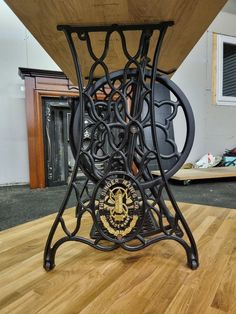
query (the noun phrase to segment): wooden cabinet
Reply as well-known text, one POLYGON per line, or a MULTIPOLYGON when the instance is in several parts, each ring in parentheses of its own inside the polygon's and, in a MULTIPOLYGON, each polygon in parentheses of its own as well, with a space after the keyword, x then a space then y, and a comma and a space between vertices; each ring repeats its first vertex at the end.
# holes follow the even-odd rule
POLYGON ((45 148, 43 136, 43 126, 42 103, 43 97, 55 97, 59 98, 65 96, 69 96, 74 97, 78 96, 78 93, 69 80, 64 74, 63 72, 55 71, 49 71, 23 68, 19 68, 19 74, 25 81, 26 110, 27 118, 28 144, 30 184, 30 188, 43 188, 46 186, 45 169, 45 148))

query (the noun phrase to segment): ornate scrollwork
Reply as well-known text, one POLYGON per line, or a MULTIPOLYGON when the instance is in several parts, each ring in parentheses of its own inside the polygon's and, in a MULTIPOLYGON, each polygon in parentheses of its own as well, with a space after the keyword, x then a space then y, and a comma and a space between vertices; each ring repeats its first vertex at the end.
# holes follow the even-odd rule
POLYGON ((52 269, 57 248, 66 241, 77 241, 85 243, 100 250, 112 250, 120 247, 132 251, 138 250, 156 242, 167 239, 171 239, 180 243, 186 251, 189 266, 195 269, 198 265, 197 248, 190 230, 172 194, 167 181, 182 165, 186 159, 192 146, 194 135, 194 121, 192 111, 188 100, 179 88, 167 77, 156 71, 161 45, 167 28, 173 24, 171 21, 154 25, 145 25, 90 27, 59 26, 59 29, 64 31, 70 47, 78 77, 78 82, 80 97, 72 105, 72 112, 70 130, 70 143, 75 159, 74 169, 65 199, 59 212, 51 231, 45 248, 44 265, 47 270, 52 269), (113 32, 117 33, 122 45, 125 61, 123 69, 110 73, 106 61, 109 51, 111 36, 113 32), (76 33, 79 44, 85 44, 92 61, 87 84, 83 80, 76 50, 75 38, 71 33, 76 33), (183 148, 179 149, 170 131, 174 120, 180 109, 184 114, 187 130, 183 148), (62 216, 73 189, 76 193, 77 201, 76 211, 77 225, 73 232, 69 232, 62 216), (90 238, 83 238, 77 234, 80 227, 81 219, 85 212, 90 214, 94 223, 91 231, 90 238), (132 54, 128 51, 125 34, 127 30, 135 30, 140 32, 140 40, 137 50, 132 54), (91 32, 105 32, 104 48, 101 54, 97 56, 90 36, 91 32), (154 91, 157 85, 166 88, 177 100, 164 99, 156 100, 154 91), (150 57, 149 46, 150 40, 154 32, 160 32, 154 55, 150 57), (66 236, 52 244, 53 236, 60 222, 66 236), (77 186, 76 179, 78 168, 86 175, 87 179, 82 186, 77 186), (160 176, 154 177, 151 171, 150 163, 154 161, 160 172, 160 176), (159 138, 161 132, 164 137, 165 145, 170 146, 167 154, 159 144, 159 138), (172 213, 162 197, 165 189, 173 207, 172 213), (168 108, 165 119, 159 119, 159 113, 164 107, 168 108), (96 71, 99 66, 105 72, 102 78, 96 78, 96 71), (168 168, 163 166, 166 160, 171 162, 168 168), (184 233, 188 236, 188 244, 183 238, 184 233), (88 118, 85 122, 85 113, 88 118), (97 167, 102 163, 103 167, 97 167))

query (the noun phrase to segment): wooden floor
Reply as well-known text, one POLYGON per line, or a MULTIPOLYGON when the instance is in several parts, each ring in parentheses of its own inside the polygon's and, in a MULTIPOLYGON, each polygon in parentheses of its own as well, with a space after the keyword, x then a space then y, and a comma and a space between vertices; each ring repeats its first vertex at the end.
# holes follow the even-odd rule
MULTIPOLYGON (((202 180, 206 179, 227 178, 236 178, 236 166, 231 166, 233 167, 221 167, 205 168, 207 169, 202 168, 186 169, 181 169, 174 174, 171 178, 175 180, 183 181, 188 180, 202 180)), ((155 175, 160 175, 160 171, 153 171, 152 173, 155 175)))
MULTIPOLYGON (((199 270, 193 271, 186 267, 184 249, 177 244, 170 241, 159 243, 136 253, 131 253, 121 250, 108 253, 100 252, 79 243, 67 243, 58 250, 56 261, 57 266, 52 272, 46 273, 42 267, 43 248, 49 228, 52 223, 54 215, 49 216, 5 231, 0 233, 0 313, 19 313, 23 314, 36 313, 86 313, 90 314, 97 313, 143 314, 178 313, 236 313, 236 210, 198 205, 181 204, 184 213, 192 229, 198 244, 201 264, 199 270)), ((68 223, 72 225, 74 221, 72 211, 68 210, 66 216, 68 223)), ((88 229, 89 220, 85 217, 83 233, 88 229)))

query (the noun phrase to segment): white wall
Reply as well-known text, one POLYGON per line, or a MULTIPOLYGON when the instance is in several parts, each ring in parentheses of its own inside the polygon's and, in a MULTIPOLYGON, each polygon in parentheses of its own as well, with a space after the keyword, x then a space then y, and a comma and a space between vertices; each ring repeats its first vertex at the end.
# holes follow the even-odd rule
MULTIPOLYGON (((24 83, 17 74, 19 67, 26 67, 43 69, 60 70, 57 66, 3 1, 0 0, 0 185, 18 183, 24 183, 29 182, 27 137, 25 107, 25 93, 23 89, 24 83)), ((231 148, 236 146, 236 140, 235 136, 236 130, 236 107, 229 107, 212 105, 211 96, 211 60, 212 32, 216 32, 236 36, 236 15, 228 13, 221 12, 217 17, 208 30, 202 37, 173 77, 173 79, 181 88, 189 99, 194 111, 196 122, 196 134, 194 146, 188 160, 194 161, 206 153, 221 154, 225 148, 231 148)), ((183 126, 180 120, 176 131, 176 137, 180 139, 183 132, 183 126)))
MULTIPOLYGON (((221 12, 216 18, 188 56, 172 78, 180 87, 184 92, 188 98, 192 106, 194 112, 196 124, 196 133, 194 145, 191 153, 188 159, 190 161, 194 161, 210 151, 215 155, 223 153, 225 149, 236 147, 236 106, 221 106, 212 104, 211 92, 212 56, 212 32, 229 35, 236 36, 236 15, 224 12, 221 12)), ((177 138, 181 137, 182 126, 178 122, 178 128, 176 128, 177 138)))
POLYGON ((25 67, 55 70, 60 70, 58 67, 18 19, 15 15, 2 0, 0 0, 0 185, 18 183, 25 183, 29 181, 28 160, 27 133, 26 123, 25 102, 24 81, 18 75, 18 67, 25 67))

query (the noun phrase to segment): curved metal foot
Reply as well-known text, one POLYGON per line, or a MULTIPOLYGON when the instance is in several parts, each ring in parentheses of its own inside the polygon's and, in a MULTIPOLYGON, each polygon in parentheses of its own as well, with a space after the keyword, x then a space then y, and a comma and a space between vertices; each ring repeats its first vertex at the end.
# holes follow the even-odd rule
POLYGON ((190 256, 192 257, 188 257, 188 265, 192 270, 196 270, 199 266, 199 262, 197 258, 193 255, 190 256))
POLYGON ((46 271, 50 271, 51 270, 55 267, 55 263, 50 262, 52 261, 47 260, 44 262, 44 266, 43 266, 46 271))

